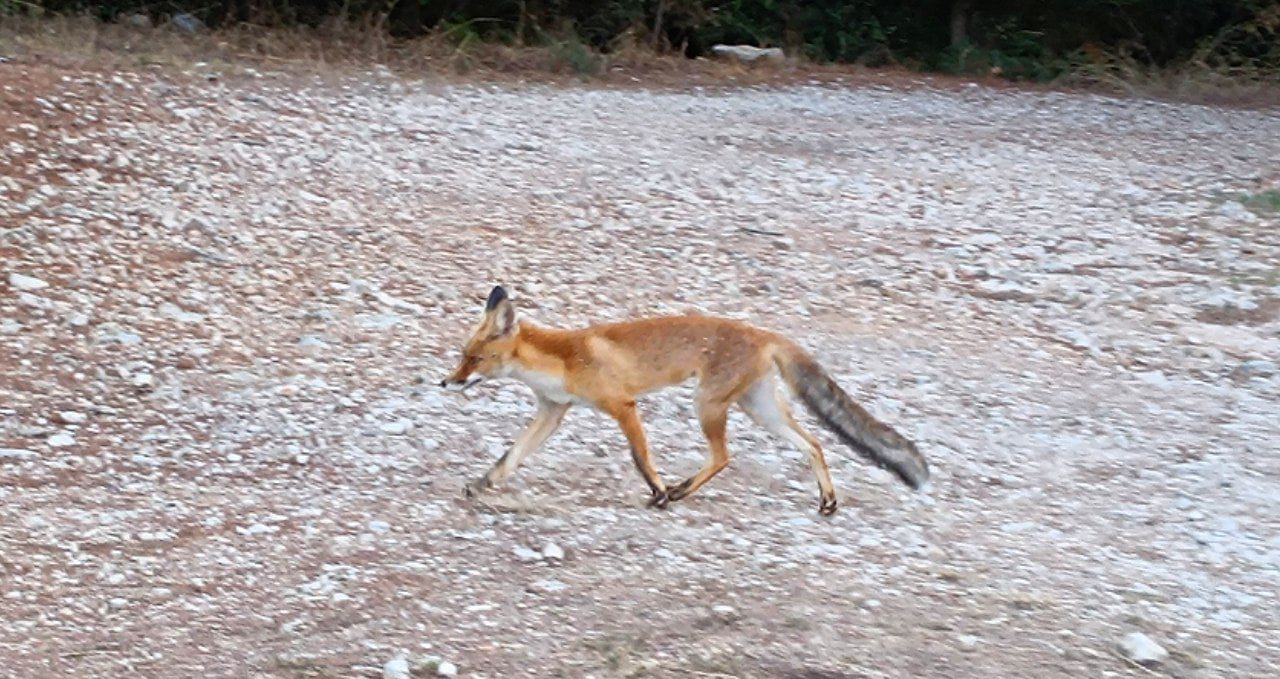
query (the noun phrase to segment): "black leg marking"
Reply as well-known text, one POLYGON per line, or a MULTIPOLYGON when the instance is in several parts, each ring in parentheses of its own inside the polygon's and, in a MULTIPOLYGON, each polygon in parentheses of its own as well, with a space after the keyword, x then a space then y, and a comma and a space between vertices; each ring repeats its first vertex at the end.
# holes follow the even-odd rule
POLYGON ((464 485, 464 495, 468 498, 474 498, 478 496, 488 489, 492 487, 493 485, 489 478, 488 474, 464 485))
POLYGON ((679 484, 668 490, 667 494, 670 501, 678 501, 687 496, 694 480, 692 476, 679 484))

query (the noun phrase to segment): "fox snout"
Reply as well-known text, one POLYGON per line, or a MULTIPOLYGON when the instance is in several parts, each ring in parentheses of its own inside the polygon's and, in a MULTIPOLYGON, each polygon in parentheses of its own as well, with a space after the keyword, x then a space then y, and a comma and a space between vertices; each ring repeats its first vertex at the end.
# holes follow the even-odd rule
POLYGON ((440 382, 440 387, 449 390, 463 390, 483 378, 475 372, 475 363, 474 359, 464 358, 459 365, 440 382))
POLYGON ((479 375, 473 374, 464 378, 450 377, 441 380, 439 384, 441 388, 452 391, 463 391, 483 381, 483 377, 479 375))

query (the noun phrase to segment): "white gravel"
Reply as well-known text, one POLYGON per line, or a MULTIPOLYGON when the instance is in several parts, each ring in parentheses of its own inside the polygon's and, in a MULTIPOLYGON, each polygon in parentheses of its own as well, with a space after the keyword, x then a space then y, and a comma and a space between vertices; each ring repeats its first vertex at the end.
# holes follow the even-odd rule
MULTIPOLYGON (((1067 94, 957 89, 808 86, 711 91, 439 85, 374 77, 307 81, 294 76, 158 84, 150 73, 54 72, 28 94, 52 103, 0 128, 0 320, 0 658, 19 676, 381 676, 388 658, 446 656, 460 676, 1106 676, 1145 676, 1115 653, 1116 640, 1139 628, 1162 641, 1162 669, 1192 678, 1279 674, 1280 498, 1280 219, 1231 201, 1280 184, 1280 115, 1067 94), (506 283, 529 318, 561 325, 691 309, 743 318, 789 333, 810 348, 869 409, 918 441, 935 469, 931 492, 915 495, 825 435, 842 511, 822 521, 806 460, 734 415, 731 466, 691 500, 651 511, 620 434, 604 416, 579 410, 503 492, 469 504, 460 489, 503 452, 532 410, 524 388, 487 384, 465 399, 435 389, 494 282, 506 283)), ((678 480, 702 464, 701 445, 686 389, 644 402, 647 429, 666 479, 678 480)))

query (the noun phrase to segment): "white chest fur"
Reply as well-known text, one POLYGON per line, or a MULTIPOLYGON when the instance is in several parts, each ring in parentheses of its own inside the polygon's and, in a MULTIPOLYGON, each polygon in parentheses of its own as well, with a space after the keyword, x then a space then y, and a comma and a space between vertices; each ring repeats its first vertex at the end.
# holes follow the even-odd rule
POLYGON ((567 391, 563 380, 557 376, 542 372, 525 370, 517 368, 511 370, 508 376, 526 384, 541 398, 547 401, 564 404, 571 403, 584 403, 583 399, 567 391))

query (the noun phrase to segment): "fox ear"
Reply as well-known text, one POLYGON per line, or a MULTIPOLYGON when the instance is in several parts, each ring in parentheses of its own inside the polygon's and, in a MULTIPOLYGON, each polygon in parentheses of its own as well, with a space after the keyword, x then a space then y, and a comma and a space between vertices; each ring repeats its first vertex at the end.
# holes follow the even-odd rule
POLYGON ((496 337, 503 337, 509 335, 515 330, 516 324, 516 310, 513 302, 509 299, 504 299, 497 303, 495 308, 491 311, 493 324, 493 335, 496 337))
POLYGON ((508 299, 508 295, 502 286, 495 286, 491 291, 487 299, 485 307, 485 312, 492 311, 503 301, 508 299))
POLYGON ((516 323, 516 312, 514 304, 508 296, 504 288, 500 286, 495 286, 488 297, 485 308, 486 322, 489 327, 489 336, 494 338, 506 336, 514 331, 516 323))

